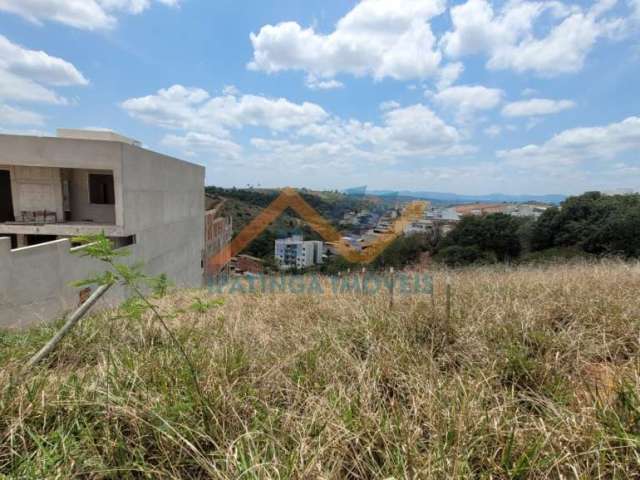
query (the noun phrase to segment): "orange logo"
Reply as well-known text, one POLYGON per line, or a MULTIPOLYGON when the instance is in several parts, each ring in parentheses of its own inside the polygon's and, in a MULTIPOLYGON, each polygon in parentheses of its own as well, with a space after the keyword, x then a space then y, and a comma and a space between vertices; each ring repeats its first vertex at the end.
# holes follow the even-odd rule
POLYGON ((401 234, 407 226, 418 219, 422 218, 427 207, 427 202, 417 201, 410 203, 399 218, 395 220, 389 232, 380 234, 366 249, 358 250, 345 241, 337 230, 306 202, 301 195, 292 188, 285 188, 275 200, 254 219, 224 248, 216 255, 209 260, 209 264, 213 267, 226 265, 231 257, 235 256, 243 250, 289 207, 309 224, 325 241, 334 244, 339 254, 352 263, 360 263, 367 264, 375 260, 390 243, 401 234))

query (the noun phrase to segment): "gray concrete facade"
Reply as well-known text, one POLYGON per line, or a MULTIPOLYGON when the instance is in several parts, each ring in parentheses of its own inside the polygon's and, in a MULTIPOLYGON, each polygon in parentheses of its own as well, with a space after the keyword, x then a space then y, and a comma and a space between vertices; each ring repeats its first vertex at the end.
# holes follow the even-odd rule
MULTIPOLYGON (((203 279, 204 219, 204 167, 186 162, 139 147, 135 142, 115 134, 109 135, 101 134, 94 140, 90 132, 81 132, 73 139, 74 131, 65 131, 65 138, 0 135, 0 171, 9 172, 14 218, 0 222, 0 237, 11 235, 37 241, 39 235, 54 236, 57 241, 11 249, 9 239, 0 240, 0 327, 17 328, 57 317, 78 304, 78 289, 69 288, 69 283, 83 278, 103 267, 90 260, 72 254, 68 237, 103 232, 116 241, 135 242, 127 248, 131 251, 131 261, 143 261, 147 274, 156 275, 163 273, 179 287, 200 287, 203 279), (93 175, 113 176, 113 204, 101 204, 91 201, 89 176, 93 175), (42 211, 53 212, 45 221, 31 219, 32 214, 42 215, 42 211)), ((110 303, 121 301, 125 292, 117 291, 111 294, 110 303)))

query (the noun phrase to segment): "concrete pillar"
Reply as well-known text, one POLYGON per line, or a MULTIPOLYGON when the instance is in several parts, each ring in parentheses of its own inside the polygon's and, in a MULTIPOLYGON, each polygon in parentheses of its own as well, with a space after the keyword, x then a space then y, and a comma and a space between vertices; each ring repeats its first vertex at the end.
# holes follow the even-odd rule
POLYGON ((0 237, 0 303, 1 307, 0 310, 7 308, 9 300, 8 296, 8 292, 11 279, 10 277, 11 271, 11 239, 8 237, 0 237))

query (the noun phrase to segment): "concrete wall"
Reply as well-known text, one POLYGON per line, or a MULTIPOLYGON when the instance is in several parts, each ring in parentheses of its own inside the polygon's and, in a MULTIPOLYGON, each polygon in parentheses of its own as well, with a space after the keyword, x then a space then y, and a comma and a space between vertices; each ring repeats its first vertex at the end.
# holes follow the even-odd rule
POLYGON ((71 129, 59 128, 56 133, 58 138, 92 140, 96 140, 116 142, 139 146, 142 145, 138 141, 110 131, 83 129, 71 129))
MULTIPOLYGON (((104 270, 104 265, 95 260, 81 256, 82 247, 72 249, 69 241, 65 239, 34 246, 11 250, 9 238, 0 238, 0 327, 15 329, 58 318, 77 307, 80 302, 80 288, 72 287, 69 283, 88 278, 104 270)), ((101 302, 102 307, 117 305, 125 298, 125 291, 120 287, 111 290, 101 302)), ((131 259, 136 258, 136 246, 129 247, 132 252, 131 259)))
POLYGON ((178 286, 195 287, 201 286, 203 282, 202 258, 204 246, 204 167, 177 160, 173 158, 134 146, 123 145, 123 195, 124 227, 127 232, 135 233, 142 258, 149 273, 154 275, 164 273, 178 286))

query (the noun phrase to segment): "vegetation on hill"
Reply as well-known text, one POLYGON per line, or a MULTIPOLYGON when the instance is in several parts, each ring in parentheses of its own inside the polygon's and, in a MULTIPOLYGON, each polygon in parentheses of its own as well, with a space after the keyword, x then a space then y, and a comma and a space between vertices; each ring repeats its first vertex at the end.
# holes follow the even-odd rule
MULTIPOLYGON (((220 212, 221 216, 228 216, 232 218, 234 235, 238 233, 256 217, 280 194, 279 190, 263 189, 243 189, 214 187, 206 187, 206 193, 225 199, 225 203, 220 212)), ((243 253, 266 259, 274 256, 274 241, 279 238, 283 238, 295 233, 301 233, 306 239, 315 240, 320 240, 319 235, 314 231, 292 211, 288 210, 254 240, 243 253)), ((312 192, 303 189, 299 192, 308 204, 336 226, 346 212, 380 208, 369 198, 344 194, 336 192, 312 192)))
MULTIPOLYGON (((427 239, 419 236, 398 238, 373 265, 373 268, 401 267, 417 263, 425 250, 433 253, 435 259, 450 266, 504 262, 536 262, 590 256, 621 256, 627 258, 640 257, 640 194, 628 195, 604 195, 596 191, 565 199, 559 207, 550 207, 536 220, 513 217, 502 213, 463 217, 452 232, 434 245, 427 239)), ((209 193, 221 196, 227 200, 221 214, 233 216, 235 234, 239 231, 278 195, 277 190, 229 189, 206 187, 209 193)), ((382 207, 370 198, 345 195, 335 192, 319 192, 301 191, 304 199, 328 219, 337 224, 345 212, 366 209, 375 210, 382 207)), ((264 258, 272 257, 274 240, 298 232, 310 239, 321 239, 308 226, 291 212, 286 212, 248 247, 246 253, 264 258)), ((322 271, 329 272, 343 271, 354 266, 340 259, 333 259, 322 271)))
MULTIPOLYGON (((329 221, 336 223, 342 219, 345 214, 351 211, 360 211, 366 209, 375 209, 378 204, 368 197, 344 194, 336 192, 313 192, 303 189, 298 192, 306 202, 329 221)), ((261 210, 267 207, 280 194, 280 190, 262 189, 264 190, 252 189, 244 189, 213 187, 206 187, 206 193, 216 195, 223 198, 239 200, 245 204, 261 210)))
POLYGON ((554 207, 547 210, 534 225, 531 235, 531 244, 533 252, 553 247, 568 247, 575 246, 588 253, 620 255, 627 257, 638 257, 640 253, 640 194, 626 195, 604 195, 598 192, 590 192, 581 196, 571 197, 562 203, 560 209, 554 207))
MULTIPOLYGON (((278 238, 282 238, 297 232, 303 233, 307 237, 311 237, 315 238, 317 234, 311 230, 308 226, 293 214, 287 211, 271 225, 252 242, 247 247, 243 252, 247 254, 268 260, 274 256, 274 241, 278 238)), ((238 195, 239 199, 233 196, 223 197, 224 201, 219 214, 223 216, 232 218, 233 228, 233 235, 235 236, 247 225, 263 211, 262 200, 258 200, 258 203, 250 203, 256 199, 243 195, 238 195)))
POLYGON ((416 233, 415 234, 405 235, 398 237, 377 257, 373 263, 374 269, 384 269, 391 267, 398 269, 417 263, 423 253, 429 251, 431 244, 428 235, 416 233))
POLYGON ((187 365, 149 310, 121 309, 89 318, 68 336, 51 357, 19 385, 14 382, 23 362, 52 335, 55 325, 46 325, 23 332, 0 332, 0 477, 15 478, 435 478, 635 478, 640 468, 640 371, 638 333, 640 326, 640 264, 609 262, 558 267, 488 267, 435 272, 435 303, 426 296, 399 296, 390 310, 387 295, 367 296, 327 291, 323 295, 263 294, 219 296, 203 291, 184 291, 150 300, 159 312, 174 312, 167 321, 197 370, 208 413, 205 417, 187 365), (452 278, 453 294, 449 320, 444 295, 444 276, 452 278))
POLYGON ((558 207, 550 207, 536 221, 511 217, 501 214, 492 214, 481 217, 465 217, 448 236, 438 244, 436 258, 451 266, 511 260, 530 261, 591 255, 636 258, 640 256, 640 194, 628 195, 606 195, 596 192, 591 192, 568 198, 558 207))
MULTIPOLYGON (((407 235, 401 235, 394 239, 381 253, 374 261, 364 267, 369 271, 379 271, 388 270, 390 266, 399 269, 416 265, 421 259, 423 254, 430 251, 433 247, 431 238, 427 235, 418 233, 407 235)), ((317 268, 320 272, 331 275, 350 270, 356 272, 362 269, 364 265, 351 263, 340 255, 335 255, 328 258, 322 265, 317 268)))
POLYGON ((516 258, 520 255, 522 248, 519 235, 519 231, 523 224, 523 220, 503 213, 495 213, 484 216, 467 216, 462 218, 453 231, 443 238, 439 244, 437 257, 450 265, 466 264, 480 261, 485 262, 505 261, 511 259, 516 258))

